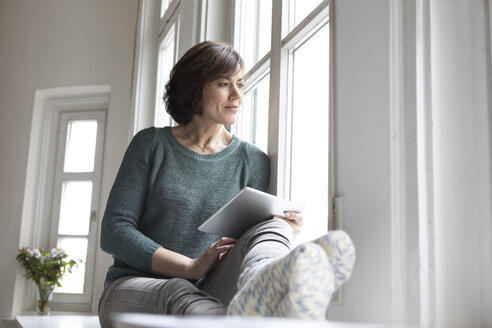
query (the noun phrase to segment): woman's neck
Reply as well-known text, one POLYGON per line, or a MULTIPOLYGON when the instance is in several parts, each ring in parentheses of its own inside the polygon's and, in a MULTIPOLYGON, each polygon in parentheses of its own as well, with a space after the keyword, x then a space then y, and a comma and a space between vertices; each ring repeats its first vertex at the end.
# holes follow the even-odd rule
POLYGON ((183 126, 186 136, 199 145, 205 147, 209 145, 218 144, 220 143, 224 136, 224 132, 225 128, 222 124, 202 124, 196 123, 193 121, 183 126))
POLYGON ((232 139, 232 135, 230 135, 222 124, 211 124, 209 125, 196 123, 195 121, 190 122, 190 123, 173 128, 174 135, 182 145, 194 151, 206 154, 215 153, 220 151, 226 148, 232 139))

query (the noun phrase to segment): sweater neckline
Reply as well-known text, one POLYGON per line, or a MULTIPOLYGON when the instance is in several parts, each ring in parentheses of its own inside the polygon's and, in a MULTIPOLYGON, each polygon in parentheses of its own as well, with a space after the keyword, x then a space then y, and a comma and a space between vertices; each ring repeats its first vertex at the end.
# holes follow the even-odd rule
POLYGON ((183 154, 187 156, 202 160, 213 160, 222 158, 226 156, 235 151, 238 145, 240 140, 237 136, 233 135, 233 139, 232 140, 227 147, 220 151, 216 153, 208 154, 202 154, 194 151, 188 148, 183 145, 176 139, 171 130, 171 127, 167 126, 164 129, 164 133, 168 135, 168 138, 178 151, 183 154))

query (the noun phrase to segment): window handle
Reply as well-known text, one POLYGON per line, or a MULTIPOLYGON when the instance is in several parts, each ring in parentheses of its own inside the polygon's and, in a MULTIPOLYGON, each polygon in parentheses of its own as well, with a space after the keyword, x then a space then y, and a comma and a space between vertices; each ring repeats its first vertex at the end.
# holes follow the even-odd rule
POLYGON ((90 232, 92 231, 92 227, 97 221, 97 214, 96 210, 92 210, 90 213, 90 223, 89 228, 90 232))

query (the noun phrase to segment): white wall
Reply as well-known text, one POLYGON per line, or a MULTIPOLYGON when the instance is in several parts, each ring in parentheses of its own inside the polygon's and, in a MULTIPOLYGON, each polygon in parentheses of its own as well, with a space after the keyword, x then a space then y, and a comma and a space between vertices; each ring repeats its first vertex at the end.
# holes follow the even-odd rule
MULTIPOLYGON (((102 183, 102 205, 105 202, 128 141, 128 128, 130 112, 133 52, 138 2, 133 0, 103 0, 99 1, 55 0, 32 1, 24 0, 0 0, 0 196, 0 220, 2 227, 0 231, 0 274, 1 278, 0 318, 11 317, 17 264, 14 257, 19 246, 20 225, 34 96, 35 90, 58 87, 86 85, 110 85, 112 90, 107 122, 102 183)), ((108 256, 99 253, 96 262, 110 264, 108 256)), ((97 298, 103 286, 100 279, 95 281, 97 298)))
POLYGON ((434 124, 433 152, 434 158, 434 185, 436 248, 436 323, 445 326, 491 327, 492 323, 492 270, 491 167, 490 150, 492 133, 490 124, 491 108, 491 75, 489 2, 484 0, 466 1, 437 0, 432 2, 430 8, 431 30, 432 117, 434 124))
POLYGON ((390 165, 389 78, 389 2, 384 0, 365 1, 351 0, 344 0, 335 2, 334 23, 334 34, 335 125, 335 195, 344 195, 343 222, 343 229, 349 232, 357 250, 355 267, 352 278, 343 289, 343 306, 332 306, 329 312, 329 318, 357 321, 391 322, 391 295, 390 290, 391 272, 390 227, 390 165))
POLYGON ((335 193, 344 196, 343 227, 353 238, 358 254, 352 278, 344 288, 342 305, 333 304, 329 310, 329 318, 351 321, 386 322, 448 327, 489 327, 492 323, 492 281, 491 146, 492 142, 490 4, 484 0, 420 0, 415 2, 402 0, 342 0, 334 2, 334 55, 335 193), (417 159, 423 155, 424 165, 417 176, 417 159), (404 119, 400 126, 394 119, 398 112, 404 119), (401 32, 401 39, 395 43, 392 36, 401 32), (399 103, 394 102, 395 96, 401 98, 399 103), (396 70, 401 70, 401 76, 395 75, 396 70), (401 196, 401 204, 394 201, 401 196))

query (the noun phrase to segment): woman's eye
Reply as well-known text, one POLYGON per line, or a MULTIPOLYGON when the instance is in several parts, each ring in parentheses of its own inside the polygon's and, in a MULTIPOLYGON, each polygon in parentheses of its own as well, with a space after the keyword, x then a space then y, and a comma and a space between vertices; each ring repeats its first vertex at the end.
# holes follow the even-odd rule
POLYGON ((224 82, 217 84, 221 87, 227 87, 228 85, 228 83, 224 82))
POLYGON ((244 87, 244 84, 240 83, 241 84, 237 84, 237 86, 240 90, 241 89, 244 87))

